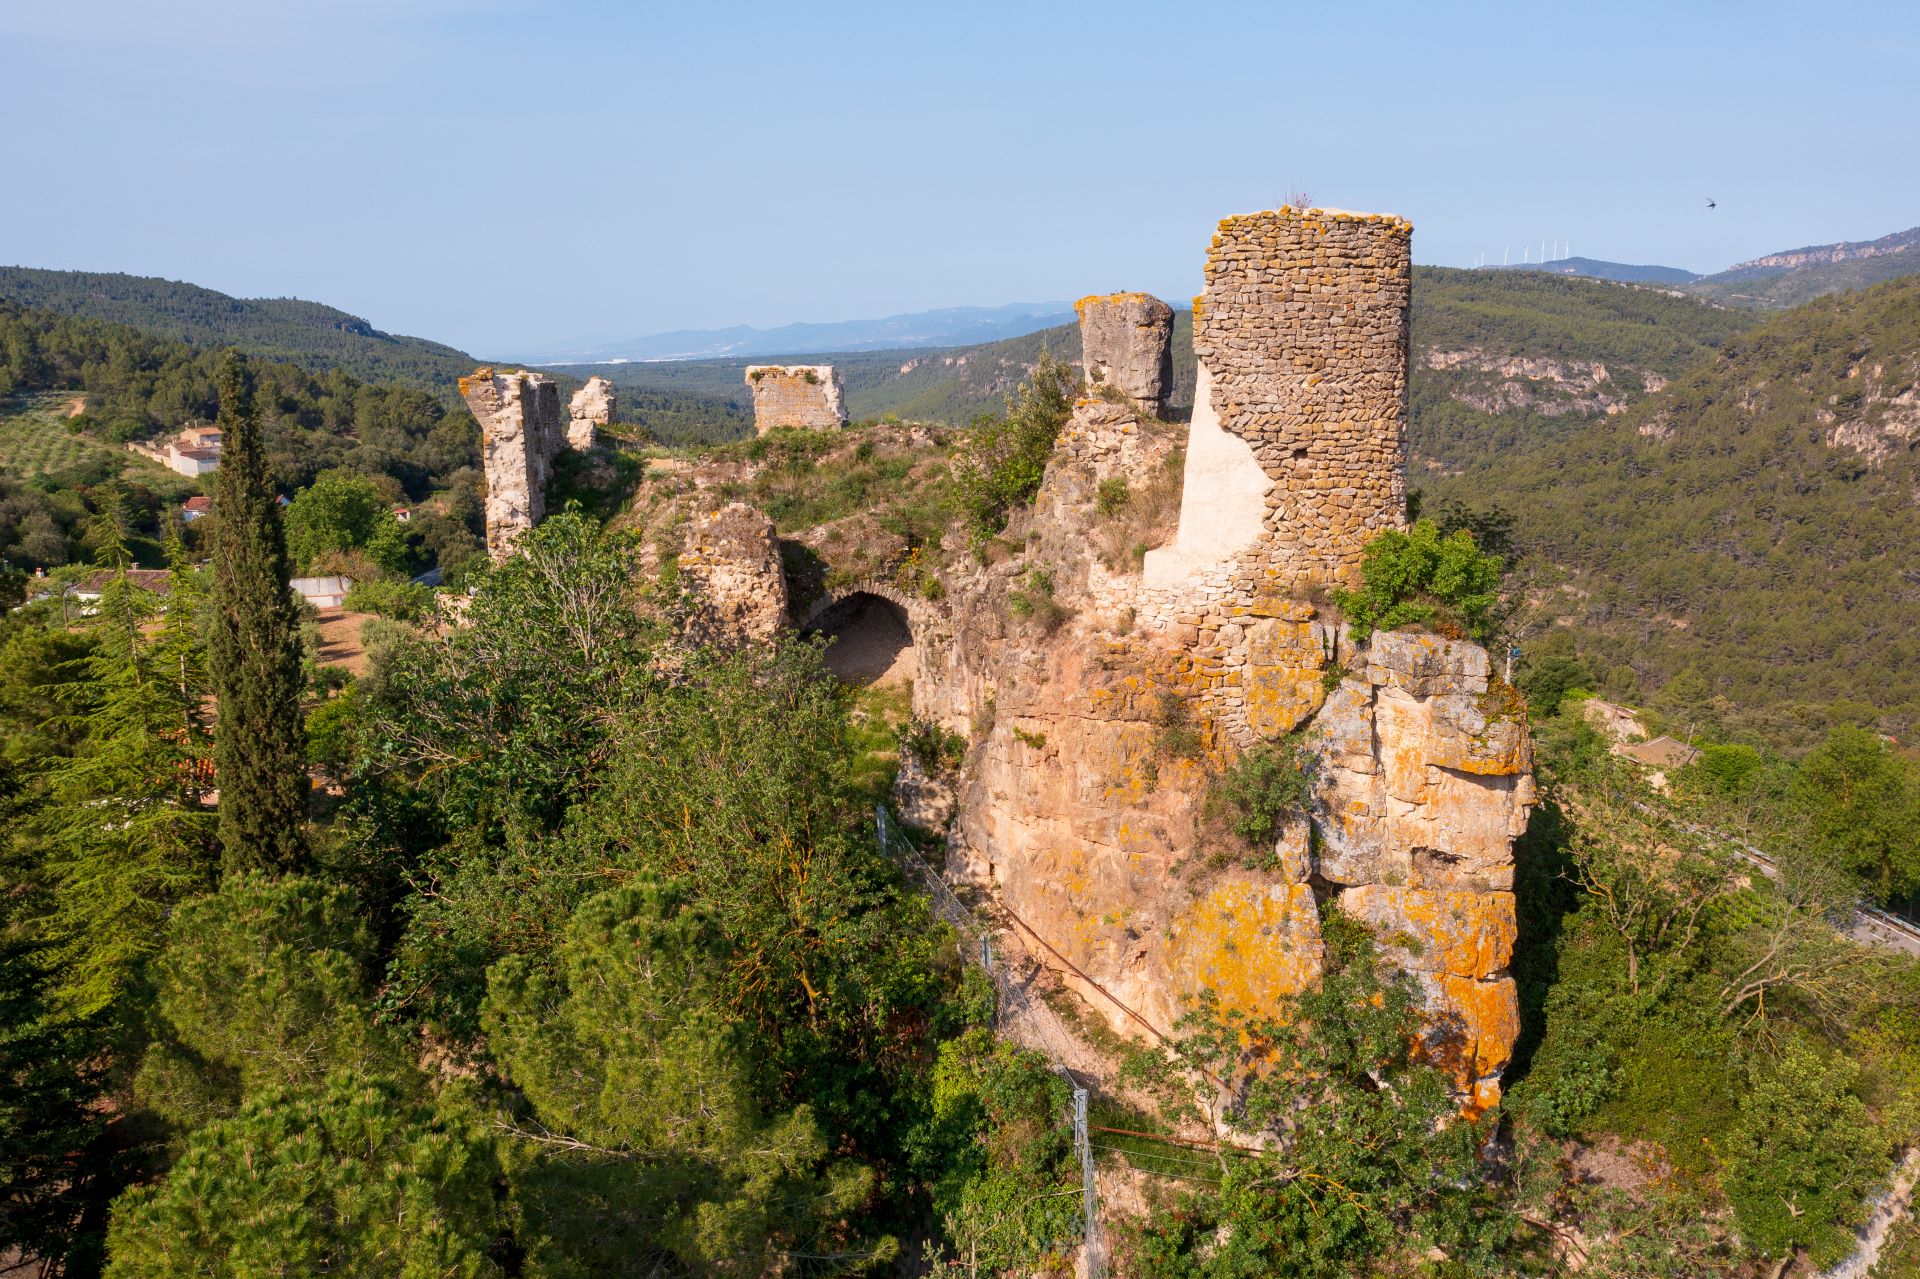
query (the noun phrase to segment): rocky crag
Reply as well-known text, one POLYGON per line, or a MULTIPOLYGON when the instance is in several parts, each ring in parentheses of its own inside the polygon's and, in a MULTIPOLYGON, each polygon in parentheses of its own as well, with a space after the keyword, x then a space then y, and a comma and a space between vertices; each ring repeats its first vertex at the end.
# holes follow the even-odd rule
POLYGON ((596 443, 598 430, 611 423, 616 407, 616 390, 612 383, 595 374, 571 399, 566 437, 567 447, 582 451, 591 450, 596 443))
POLYGON ((1330 901, 1374 926, 1388 952, 1427 988, 1432 1052, 1453 1069, 1469 1108, 1492 1104, 1519 1026, 1509 962, 1515 931, 1511 846, 1533 803, 1530 747, 1518 698, 1494 681, 1485 649, 1440 635, 1383 633, 1360 645, 1324 604, 1326 588, 1355 582, 1365 541, 1403 521, 1410 226, 1398 218, 1288 209, 1223 221, 1207 257, 1207 290, 1196 302, 1201 394, 1186 440, 1178 536, 1140 560, 1111 562, 1098 494, 1116 478, 1138 492, 1181 444, 1178 433, 1115 402, 1083 400, 1062 436, 1035 504, 999 542, 1019 549, 997 562, 949 570, 942 610, 916 627, 916 712, 975 735, 951 835, 949 873, 987 888, 1051 964, 1123 1033, 1170 1032, 1202 991, 1255 1014, 1313 982, 1321 968, 1319 906, 1330 901), (1209 781, 1239 753, 1284 739, 1303 744, 1311 763, 1312 804, 1271 848, 1247 849, 1207 816, 1209 781))
POLYGON ((1159 416, 1173 387, 1171 332, 1174 318, 1171 306, 1145 293, 1121 293, 1084 297, 1075 304, 1082 336, 1082 363, 1089 386, 1096 391, 1110 389, 1138 404, 1150 416, 1159 416))

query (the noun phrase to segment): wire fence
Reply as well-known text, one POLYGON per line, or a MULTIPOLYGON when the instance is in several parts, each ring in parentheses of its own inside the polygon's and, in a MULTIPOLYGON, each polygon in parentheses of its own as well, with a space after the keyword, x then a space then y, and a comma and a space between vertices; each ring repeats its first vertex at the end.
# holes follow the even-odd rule
POLYGON ((893 858, 931 899, 935 916, 960 933, 962 955, 982 968, 995 990, 995 1030, 1042 1054, 1071 1089, 1073 1146, 1082 1174, 1084 1269, 1086 1279, 1105 1279, 1107 1248, 1099 1211, 1094 1156, 1088 1128, 1089 1093, 1068 1063, 1077 1055, 1075 1038, 1058 1015, 1035 994, 1031 982, 1018 980, 1010 964, 993 962, 993 928, 962 902, 906 835, 896 829, 884 805, 875 806, 876 835, 881 852, 893 858))

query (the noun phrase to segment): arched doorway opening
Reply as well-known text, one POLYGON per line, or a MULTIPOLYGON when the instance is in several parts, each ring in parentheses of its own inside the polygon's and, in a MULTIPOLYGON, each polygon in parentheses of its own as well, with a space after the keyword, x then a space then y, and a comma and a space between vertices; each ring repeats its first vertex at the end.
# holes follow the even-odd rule
POLYGON ((825 665, 842 682, 854 685, 888 686, 912 680, 914 659, 913 638, 906 611, 899 605, 879 595, 858 591, 833 602, 804 627, 803 634, 825 636, 831 640, 824 654, 825 665))

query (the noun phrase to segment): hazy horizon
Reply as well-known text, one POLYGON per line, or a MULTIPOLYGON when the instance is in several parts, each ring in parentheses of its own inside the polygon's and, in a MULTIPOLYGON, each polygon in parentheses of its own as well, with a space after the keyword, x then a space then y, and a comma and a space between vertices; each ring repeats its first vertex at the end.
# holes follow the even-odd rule
POLYGON ((1920 37, 1894 4, 1868 4, 1842 27, 1805 25, 1787 5, 1748 5, 1733 16, 1630 3, 1597 20, 1500 5, 1462 14, 1389 4, 1353 28, 1331 11, 1067 4, 1040 11, 994 3, 958 16, 877 4, 824 6, 803 22, 772 6, 712 8, 412 0, 258 10, 237 0, 194 0, 159 12, 121 0, 83 0, 62 7, 0 10, 15 99, 34 119, 0 144, 9 172, 38 176, 0 208, 0 259, 18 265, 166 276, 242 297, 298 296, 348 310, 381 328, 484 352, 547 350, 680 330, 834 322, 1138 287, 1179 302, 1197 291, 1203 250, 1219 216, 1277 205, 1296 184, 1327 205, 1398 212, 1414 221, 1417 261, 1459 267, 1556 241, 1577 256, 1711 272, 1767 252, 1836 240, 1868 240, 1920 223, 1920 173, 1890 161, 1920 141, 1909 78, 1920 37), (1840 68, 1820 95, 1782 95, 1777 86, 1840 68))

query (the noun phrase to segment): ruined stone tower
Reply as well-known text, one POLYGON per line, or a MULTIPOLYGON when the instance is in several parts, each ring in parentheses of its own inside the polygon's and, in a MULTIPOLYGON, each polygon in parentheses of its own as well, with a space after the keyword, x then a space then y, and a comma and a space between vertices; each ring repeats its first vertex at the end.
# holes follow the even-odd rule
POLYGON ((1150 586, 1214 585, 1241 599, 1296 594, 1316 584, 1356 584, 1363 545, 1378 531, 1403 524, 1411 225, 1395 216, 1285 208, 1222 220, 1206 257, 1206 291, 1195 300, 1196 401, 1187 458, 1180 528, 1175 543, 1149 554, 1145 576, 1150 586))
POLYGON ((545 376, 523 372, 500 373, 486 367, 458 380, 463 398, 480 425, 487 491, 485 505, 487 548, 496 561, 509 554, 513 540, 544 517, 545 492, 551 471, 551 459, 564 442, 557 385, 545 376))
POLYGON ((616 390, 610 382, 598 375, 589 378, 585 385, 571 398, 566 438, 567 446, 576 450, 590 450, 595 442, 597 429, 610 424, 616 407, 616 390))
POLYGON ((847 419, 840 376, 832 365, 808 366, 749 366, 745 373, 746 382, 752 387, 756 430, 760 435, 781 427, 831 429, 844 425, 847 419))
POLYGON ((1135 401, 1152 416, 1160 416, 1172 385, 1172 307, 1150 295, 1138 292, 1088 296, 1075 303, 1080 325, 1084 366, 1089 384, 1096 389, 1110 386, 1135 401))

